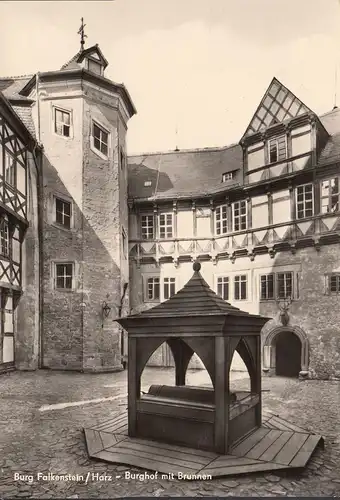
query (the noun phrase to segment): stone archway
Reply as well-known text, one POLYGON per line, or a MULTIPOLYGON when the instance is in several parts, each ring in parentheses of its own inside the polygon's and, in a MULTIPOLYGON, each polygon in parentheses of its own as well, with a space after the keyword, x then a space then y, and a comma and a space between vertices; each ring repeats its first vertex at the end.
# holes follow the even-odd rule
MULTIPOLYGON (((272 374, 277 374, 277 360, 278 358, 277 347, 281 349, 286 349, 289 341, 289 336, 293 335, 300 341, 300 345, 294 340, 291 347, 299 351, 300 359, 300 368, 299 375, 304 377, 308 375, 309 365, 309 342, 306 334, 299 326, 277 326, 270 331, 267 336, 263 346, 263 371, 272 374)), ((278 371, 282 371, 281 365, 278 371)))

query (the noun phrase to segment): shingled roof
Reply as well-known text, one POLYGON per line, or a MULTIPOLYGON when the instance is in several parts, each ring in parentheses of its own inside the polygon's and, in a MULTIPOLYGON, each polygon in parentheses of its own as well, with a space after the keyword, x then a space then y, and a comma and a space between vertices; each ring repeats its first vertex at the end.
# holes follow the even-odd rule
POLYGON ((193 275, 184 287, 168 300, 152 308, 137 314, 128 317, 145 318, 168 317, 211 316, 220 315, 251 317, 259 318, 261 316, 252 315, 233 306, 218 295, 211 289, 202 276, 200 272, 201 266, 199 262, 194 262, 193 267, 194 271, 193 275))

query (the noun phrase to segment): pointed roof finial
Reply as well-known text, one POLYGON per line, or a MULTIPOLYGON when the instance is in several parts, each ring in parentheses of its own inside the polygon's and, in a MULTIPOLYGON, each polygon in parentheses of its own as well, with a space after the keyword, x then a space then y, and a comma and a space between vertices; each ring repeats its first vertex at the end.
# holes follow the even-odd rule
POLYGON ((81 26, 78 32, 81 38, 80 42, 81 46, 80 50, 82 51, 84 50, 85 38, 87 38, 87 36, 84 32, 84 27, 85 29, 86 24, 84 24, 84 20, 82 16, 81 21, 81 26))

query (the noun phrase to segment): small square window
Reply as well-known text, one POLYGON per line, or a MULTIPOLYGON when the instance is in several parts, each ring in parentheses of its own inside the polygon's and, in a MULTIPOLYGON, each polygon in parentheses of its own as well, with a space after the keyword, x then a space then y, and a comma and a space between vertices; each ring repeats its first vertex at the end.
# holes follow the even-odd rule
POLYGON ((55 288, 62 290, 72 290, 73 286, 73 263, 55 263, 55 288))
POLYGON ((227 182, 225 181, 232 180, 234 178, 235 172, 233 171, 229 172, 227 172, 222 175, 222 182, 227 182))
POLYGON ((95 122, 93 122, 92 127, 92 133, 93 147, 103 155, 108 157, 108 147, 109 133, 95 122))
POLYGON ((61 199, 57 198, 55 198, 55 222, 65 228, 70 229, 71 227, 71 203, 61 199))
POLYGON ((71 121, 71 114, 70 112, 55 108, 55 115, 54 119, 55 125, 55 133, 62 136, 66 137, 70 137, 71 121))

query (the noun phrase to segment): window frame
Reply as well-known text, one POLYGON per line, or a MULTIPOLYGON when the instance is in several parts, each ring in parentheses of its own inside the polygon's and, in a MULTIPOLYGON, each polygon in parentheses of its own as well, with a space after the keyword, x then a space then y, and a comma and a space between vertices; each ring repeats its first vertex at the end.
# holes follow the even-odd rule
MULTIPOLYGON (((161 298, 161 280, 159 276, 160 275, 145 275, 143 276, 144 288, 144 294, 143 292, 144 299, 144 303, 152 302, 160 302, 161 298), (158 279, 158 296, 156 297, 153 296, 151 299, 149 296, 149 281, 152 280, 154 281, 158 279)), ((153 283, 152 286, 154 287, 157 283, 153 283)))
POLYGON ((140 214, 140 223, 139 221, 140 229, 140 233, 141 239, 147 241, 156 239, 155 238, 155 218, 153 214, 140 214), (152 221, 152 231, 151 236, 153 237, 145 237, 143 234, 143 229, 146 229, 146 233, 148 233, 149 225, 143 225, 143 218, 150 218, 152 221))
POLYGON ((248 230, 248 201, 243 199, 244 200, 238 200, 232 203, 231 205, 232 211, 231 209, 232 215, 232 231, 235 232, 239 232, 248 230), (245 205, 245 213, 243 214, 235 215, 235 207, 238 203, 240 206, 240 211, 243 202, 245 205), (235 225, 236 217, 240 224, 243 216, 245 219, 245 228, 242 228, 236 229, 235 225))
MULTIPOLYGON (((91 125, 90 134, 90 146, 92 151, 96 154, 103 159, 107 160, 109 158, 111 149, 111 134, 109 130, 104 126, 96 119, 91 119, 91 122, 90 127, 91 125), (107 154, 104 153, 99 149, 95 146, 95 142, 94 129, 95 125, 102 133, 107 133, 107 154)), ((100 139, 100 145, 101 143, 105 144, 105 142, 100 139)))
POLYGON ((296 300, 298 296, 298 291, 296 287, 297 282, 295 282, 297 273, 293 271, 287 271, 281 270, 283 271, 277 271, 264 273, 259 275, 259 298, 260 302, 277 301, 282 300, 285 298, 289 298, 292 300, 296 300), (291 289, 291 294, 284 296, 279 296, 279 275, 291 275, 291 281, 290 285, 291 289), (262 297, 262 277, 273 276, 273 297, 262 297))
POLYGON ((15 154, 10 151, 5 147, 4 148, 4 154, 3 175, 3 179, 4 183, 11 187, 11 188, 16 190, 17 189, 16 184, 16 158, 15 154), (9 156, 12 160, 12 162, 8 168, 7 162, 7 159, 9 156), (7 172, 11 173, 10 174, 10 180, 11 181, 7 180, 7 172))
POLYGON ((247 301, 248 299, 249 294, 248 285, 248 274, 235 274, 233 277, 233 297, 234 301, 247 301), (241 288, 242 283, 245 283, 245 289, 246 293, 245 294, 245 298, 241 298, 242 292, 242 286, 241 288), (236 297, 236 287, 237 283, 239 286, 239 298, 236 297), (244 278, 245 276, 245 280, 241 279, 237 281, 237 278, 244 278))
MULTIPOLYGON (((308 183, 299 185, 295 187, 295 216, 296 220, 300 220, 314 216, 315 210, 315 201, 314 188, 314 184, 310 182, 308 183), (312 196, 311 201, 312 203, 312 211, 311 215, 306 215, 306 210, 307 210, 305 206, 306 200, 306 193, 304 189, 303 194, 303 201, 298 201, 298 192, 299 188, 305 188, 307 187, 305 186, 311 186, 312 188, 311 192, 312 196), (303 203, 303 216, 299 218, 299 204, 300 204, 303 203)), ((307 200, 308 203, 310 200, 307 200)))
POLYGON ((165 212, 158 214, 158 238, 162 240, 173 239, 174 237, 174 216, 173 212, 165 212), (161 237, 161 229, 165 227, 165 235, 161 237), (165 223, 161 225, 161 217, 165 217, 165 223), (168 223, 167 220, 168 217, 171 217, 171 224, 168 223), (169 232, 168 228, 171 227, 171 236, 169 236, 169 232))
POLYGON ((221 204, 223 205, 216 206, 215 209, 214 219, 215 225, 215 235, 217 236, 221 236, 227 234, 229 231, 229 208, 227 204, 221 204), (225 213, 222 212, 224 211, 225 213))
POLYGON ((75 290, 75 263, 71 261, 54 261, 53 264, 53 287, 55 291, 62 292, 71 292, 75 290), (63 274, 64 280, 68 277, 71 277, 71 288, 65 287, 59 287, 57 286, 58 274, 57 269, 58 271, 58 266, 71 266, 71 274, 63 274))
POLYGON ((326 295, 335 296, 340 295, 340 272, 333 272, 325 274, 325 287, 326 295), (334 291, 331 290, 331 281, 332 277, 336 279, 336 290, 334 291))
POLYGON ((68 200, 58 195, 54 195, 53 200, 53 223, 58 226, 58 227, 69 231, 69 230, 73 229, 73 204, 71 200, 68 200), (67 226, 57 221, 57 201, 59 201, 70 206, 70 227, 67 226))
POLYGON ((104 72, 103 68, 103 64, 98 59, 98 61, 93 58, 89 57, 87 57, 86 60, 86 69, 90 72, 96 75, 103 76, 103 72, 104 72), (98 65, 100 69, 100 73, 95 72, 90 69, 90 62, 98 65))
POLYGON ((288 156, 288 139, 286 134, 280 134, 282 135, 272 137, 268 139, 267 147, 268 149, 268 163, 269 165, 283 161, 287 160, 288 156), (284 138, 285 140, 285 157, 283 158, 279 158, 279 140, 281 139, 284 138), (276 160, 274 161, 271 160, 271 143, 272 143, 275 142, 276 148, 276 160))
POLYGON ((223 300, 228 301, 230 300, 231 289, 230 284, 231 286, 231 281, 229 276, 223 275, 216 277, 216 292, 223 300), (227 297, 225 297, 225 286, 227 289, 227 297), (219 289, 221 286, 221 292, 223 293, 220 293, 219 289))
POLYGON ((0 256, 6 259, 10 259, 11 257, 10 253, 11 249, 10 242, 11 237, 9 228, 9 224, 8 220, 6 216, 2 216, 0 222, 0 256), (5 248, 5 251, 2 250, 5 248), (4 237, 6 234, 6 238, 4 237))
POLYGON ((335 213, 340 211, 340 176, 332 176, 321 180, 320 183, 320 213, 323 215, 335 213), (338 191, 337 195, 332 195, 331 191, 329 188, 327 196, 323 196, 322 191, 322 187, 323 183, 328 181, 330 183, 333 179, 337 179, 338 185, 338 191), (338 198, 337 205, 338 203, 338 210, 333 211, 329 210, 332 204, 332 196, 337 196, 338 198), (328 211, 324 212, 323 209, 323 200, 324 200, 327 199, 327 205, 328 211))
POLYGON ((235 175, 235 171, 234 170, 232 171, 226 172, 222 174, 222 183, 226 182, 230 180, 233 180, 235 175))
POLYGON ((171 276, 173 277, 163 277, 162 282, 162 301, 168 300, 176 294, 177 289, 176 284, 177 286, 177 282, 176 277, 171 276), (167 294, 165 292, 167 286, 169 290, 167 294), (173 284, 173 292, 172 294, 171 290, 173 284))
POLYGON ((128 240, 127 233, 124 227, 124 226, 121 227, 122 243, 122 253, 124 257, 125 261, 126 260, 128 259, 128 240))
POLYGON ((55 136, 61 137, 67 140, 69 139, 73 139, 73 114, 72 110, 53 105, 52 107, 53 119, 53 132, 55 136), (68 125, 63 122, 62 123, 63 126, 68 126, 69 128, 69 135, 62 134, 57 132, 57 112, 70 115, 69 116, 69 121, 70 121, 69 125, 68 125))

